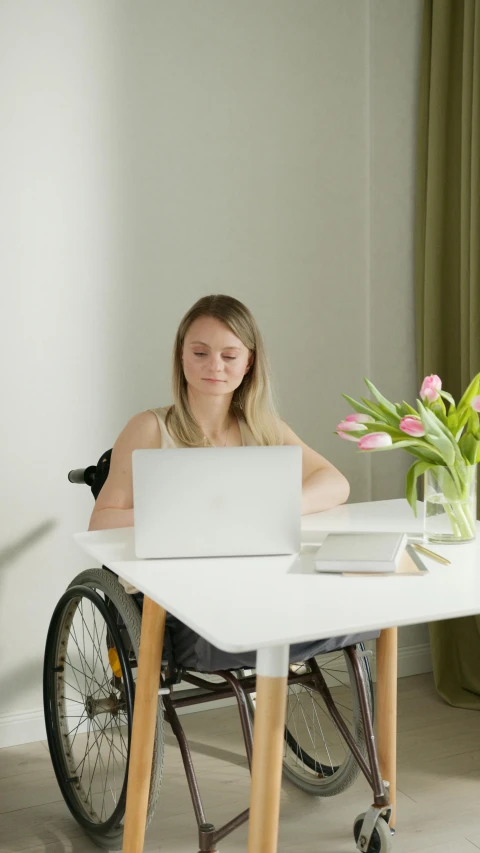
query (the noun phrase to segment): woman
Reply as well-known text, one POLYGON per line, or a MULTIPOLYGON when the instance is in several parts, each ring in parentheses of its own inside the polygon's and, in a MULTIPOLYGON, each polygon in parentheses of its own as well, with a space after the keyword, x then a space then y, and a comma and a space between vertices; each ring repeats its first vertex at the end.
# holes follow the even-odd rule
MULTIPOLYGON (((302 514, 329 509, 346 501, 349 493, 349 482, 333 465, 301 441, 275 412, 263 343, 253 316, 241 302, 224 294, 201 298, 187 313, 180 324, 175 340, 173 360, 173 405, 139 413, 130 420, 116 441, 111 456, 109 475, 97 499, 88 530, 133 526, 132 453, 135 448, 183 448, 203 446, 288 445, 296 444, 302 447, 302 514)), ((255 666, 256 652, 247 652, 235 657, 218 649, 168 613, 165 641, 177 665, 204 672, 255 666)), ((290 646, 290 661, 303 661, 314 655, 356 643, 357 637, 348 636, 290 646)), ((141 607, 143 596, 127 583, 121 581, 127 592, 136 594, 141 607)))
POLYGON ((130 419, 115 443, 111 457, 109 475, 97 499, 90 521, 89 530, 133 526, 132 451, 137 448, 266 445, 298 445, 302 447, 302 515, 325 510, 347 501, 349 491, 348 481, 333 465, 303 442, 277 415, 273 404, 266 357, 261 336, 252 314, 242 303, 230 296, 214 295, 201 298, 187 313, 181 322, 175 340, 173 366, 173 406, 141 412, 130 419))

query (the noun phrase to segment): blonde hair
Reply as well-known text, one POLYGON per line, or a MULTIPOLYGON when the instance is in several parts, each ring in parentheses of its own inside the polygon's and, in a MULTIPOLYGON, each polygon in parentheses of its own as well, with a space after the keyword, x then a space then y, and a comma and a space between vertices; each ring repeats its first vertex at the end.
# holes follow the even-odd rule
POLYGON ((197 318, 205 316, 216 318, 227 326, 234 333, 253 355, 253 364, 234 393, 231 406, 246 422, 258 445, 277 445, 282 443, 278 419, 270 382, 268 363, 261 335, 251 312, 237 299, 224 295, 212 295, 201 298, 193 305, 183 318, 177 331, 173 353, 173 369, 172 386, 174 402, 166 415, 166 425, 173 438, 187 446, 201 446, 204 442, 203 434, 191 411, 188 399, 187 384, 182 365, 182 356, 185 337, 189 327, 197 318))

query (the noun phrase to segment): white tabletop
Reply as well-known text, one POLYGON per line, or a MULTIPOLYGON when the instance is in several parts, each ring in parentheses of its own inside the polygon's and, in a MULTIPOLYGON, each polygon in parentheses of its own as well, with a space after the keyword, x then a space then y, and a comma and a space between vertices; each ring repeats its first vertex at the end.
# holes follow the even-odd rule
POLYGON ((480 613, 480 541, 459 545, 432 546, 433 550, 446 556, 452 563, 447 566, 422 556, 429 573, 423 576, 349 577, 316 573, 313 568, 312 543, 321 540, 317 533, 339 531, 385 531, 422 532, 421 518, 415 519, 405 499, 345 505, 329 511, 302 517, 303 540, 307 543, 300 556, 141 560, 135 559, 133 528, 87 532, 74 535, 77 544, 95 559, 132 584, 211 642, 225 651, 237 652, 322 638, 480 613))

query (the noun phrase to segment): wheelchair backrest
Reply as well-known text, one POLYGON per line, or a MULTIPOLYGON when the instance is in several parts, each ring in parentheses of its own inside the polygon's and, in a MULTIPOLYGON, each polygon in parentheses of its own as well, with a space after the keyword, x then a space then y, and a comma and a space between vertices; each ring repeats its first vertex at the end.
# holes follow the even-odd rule
POLYGON ((109 472, 112 449, 109 449, 101 456, 97 463, 91 486, 91 491, 95 500, 96 500, 108 476, 109 472))

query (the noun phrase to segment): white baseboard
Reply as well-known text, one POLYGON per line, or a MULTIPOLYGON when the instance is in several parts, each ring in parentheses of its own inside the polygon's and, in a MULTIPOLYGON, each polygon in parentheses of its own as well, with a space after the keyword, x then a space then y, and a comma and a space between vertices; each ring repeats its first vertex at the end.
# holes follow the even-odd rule
POLYGON ((43 708, 38 708, 25 711, 0 715, 0 748, 8 747, 33 742, 44 740, 46 739, 46 733, 44 719, 43 708))
MULTIPOLYGON (((0 715, 0 748, 19 745, 46 739, 43 707, 9 714, 0 715)), ((405 677, 433 671, 432 666, 429 643, 400 647, 398 654, 398 677, 405 677)), ((179 714, 194 713, 229 706, 236 703, 234 699, 224 699, 188 707, 179 710, 179 714)), ((370 655, 373 680, 376 676, 375 654, 370 655)), ((182 684, 182 688, 188 686, 182 684)))
POLYGON ((415 645, 402 647, 398 649, 398 677, 404 677, 416 675, 433 671, 430 648, 429 643, 415 645))

